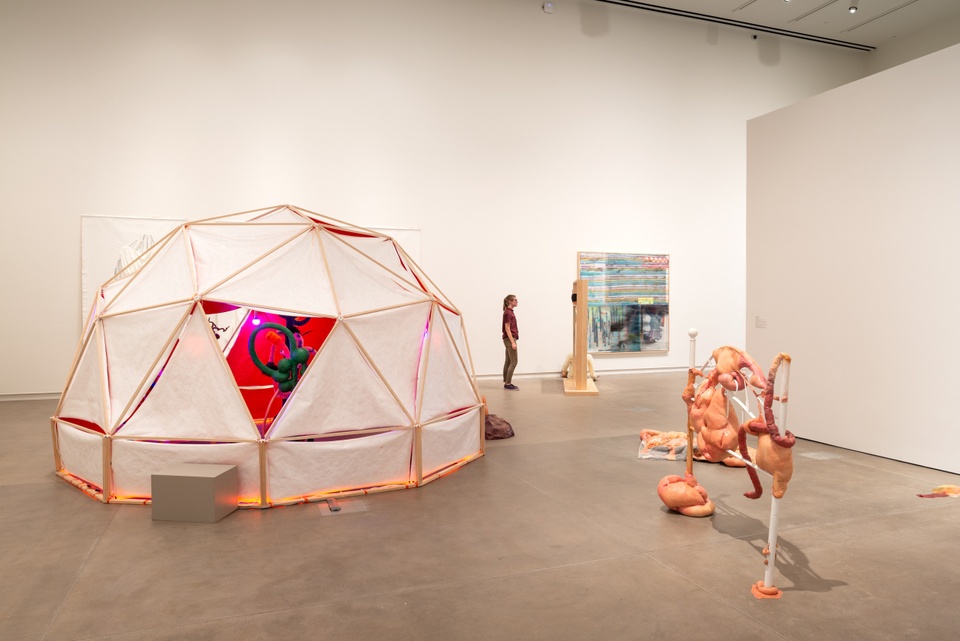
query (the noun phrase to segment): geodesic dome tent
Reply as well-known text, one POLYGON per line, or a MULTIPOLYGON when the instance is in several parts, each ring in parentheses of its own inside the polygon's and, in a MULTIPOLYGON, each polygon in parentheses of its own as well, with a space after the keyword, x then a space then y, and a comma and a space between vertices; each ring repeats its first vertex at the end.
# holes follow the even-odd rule
POLYGON ((371 491, 419 486, 483 455, 483 415, 461 315, 395 241, 381 234, 286 205, 182 224, 100 288, 87 320, 77 354, 52 424, 57 474, 104 502, 143 502, 150 499, 152 473, 177 463, 212 463, 237 465, 241 506, 270 506, 371 491))

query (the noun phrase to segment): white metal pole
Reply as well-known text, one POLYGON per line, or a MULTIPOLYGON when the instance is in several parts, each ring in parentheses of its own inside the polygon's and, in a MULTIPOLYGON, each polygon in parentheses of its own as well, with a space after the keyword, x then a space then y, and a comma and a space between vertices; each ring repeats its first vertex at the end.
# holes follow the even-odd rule
MULTIPOLYGON (((768 547, 769 553, 764 578, 764 588, 773 588, 773 574, 777 554, 776 547, 778 535, 777 530, 778 526, 780 499, 772 496, 771 503, 770 522, 768 540, 768 547)), ((781 365, 785 368, 783 374, 783 384, 780 398, 788 400, 790 361, 784 358, 781 365)), ((778 424, 779 433, 781 438, 785 437, 786 433, 787 403, 781 400, 780 417, 778 424)))
POLYGON ((690 328, 688 331, 688 336, 690 337, 689 358, 689 367, 692 368, 696 367, 696 338, 698 334, 698 330, 695 328, 690 328))
POLYGON ((770 588, 774 587, 773 580, 773 576, 776 557, 777 531, 779 512, 779 503, 780 499, 773 497, 771 501, 770 523, 768 539, 768 549, 767 566, 765 570, 764 581, 764 588, 770 588))
POLYGON ((791 361, 785 359, 781 364, 784 368, 783 385, 780 396, 781 400, 780 417, 778 424, 779 433, 781 438, 785 437, 786 433, 787 410, 789 397, 788 393, 789 387, 789 378, 791 361))

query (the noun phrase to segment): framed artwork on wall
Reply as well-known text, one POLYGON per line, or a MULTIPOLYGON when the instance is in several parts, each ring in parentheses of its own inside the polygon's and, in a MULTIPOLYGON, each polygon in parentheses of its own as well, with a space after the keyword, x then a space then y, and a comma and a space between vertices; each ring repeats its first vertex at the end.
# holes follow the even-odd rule
POLYGON ((578 278, 588 281, 588 350, 592 353, 611 353, 664 352, 669 350, 669 255, 658 254, 607 253, 599 252, 578 252, 578 278))

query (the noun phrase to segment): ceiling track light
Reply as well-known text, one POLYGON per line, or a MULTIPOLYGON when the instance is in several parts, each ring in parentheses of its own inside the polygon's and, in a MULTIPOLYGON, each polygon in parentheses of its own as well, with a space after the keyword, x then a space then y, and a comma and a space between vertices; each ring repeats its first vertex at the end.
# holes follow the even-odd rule
POLYGON ((848 11, 852 14, 857 12, 858 10, 859 0, 850 0, 850 3, 848 11))

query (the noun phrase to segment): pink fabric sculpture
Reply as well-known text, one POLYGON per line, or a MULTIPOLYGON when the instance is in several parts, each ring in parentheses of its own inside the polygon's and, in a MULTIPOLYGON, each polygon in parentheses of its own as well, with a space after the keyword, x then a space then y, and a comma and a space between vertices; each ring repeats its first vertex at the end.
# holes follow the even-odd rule
MULTIPOLYGON (((795 437, 788 430, 781 438, 772 409, 774 399, 786 403, 786 397, 778 398, 773 394, 776 372, 783 361, 790 362, 790 357, 782 353, 777 355, 767 376, 747 352, 725 345, 712 353, 714 367, 706 377, 699 369, 691 368, 682 395, 688 411, 688 429, 695 437, 698 456, 706 461, 742 464, 731 452, 738 449, 742 458, 757 465, 773 477, 773 494, 777 499, 783 497, 793 473, 792 449, 795 437), (732 403, 728 402, 726 391, 740 391, 749 388, 758 399, 759 416, 739 425, 732 403), (746 437, 748 433, 759 437, 755 452, 746 446, 746 437), (698 388, 695 384, 698 377, 705 378, 698 388)), ((703 487, 698 484, 692 472, 692 452, 688 455, 686 475, 682 477, 674 475, 661 478, 657 493, 668 508, 689 516, 706 516, 713 513, 714 507, 703 487)), ((762 489, 755 468, 746 466, 753 485, 753 491, 745 493, 746 497, 755 499, 761 497, 762 489)))
MULTIPOLYGON (((795 437, 788 429, 781 438, 772 409, 773 400, 787 401, 786 397, 778 398, 774 396, 774 386, 777 370, 783 361, 790 362, 789 354, 779 353, 775 358, 770 370, 762 396, 762 413, 760 417, 744 423, 739 434, 740 455, 746 456, 746 432, 758 436, 756 456, 756 464, 773 477, 773 497, 782 498, 792 477, 793 471, 792 448, 795 444, 795 437)), ((759 498, 763 491, 754 468, 748 467, 748 471, 755 491, 744 495, 749 498, 759 498)))
POLYGON ((699 485, 695 477, 690 473, 684 477, 673 475, 667 476, 661 479, 657 489, 658 494, 663 503, 669 508, 686 516, 697 517, 710 516, 715 510, 715 505, 708 497, 706 489, 699 485))

